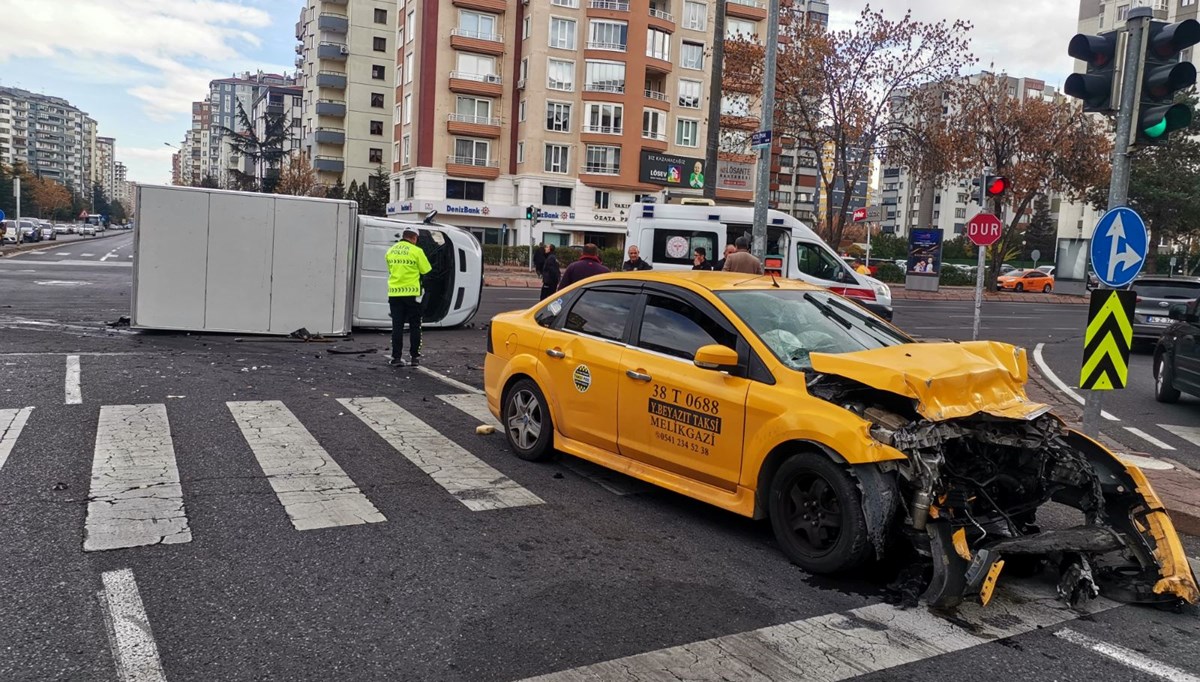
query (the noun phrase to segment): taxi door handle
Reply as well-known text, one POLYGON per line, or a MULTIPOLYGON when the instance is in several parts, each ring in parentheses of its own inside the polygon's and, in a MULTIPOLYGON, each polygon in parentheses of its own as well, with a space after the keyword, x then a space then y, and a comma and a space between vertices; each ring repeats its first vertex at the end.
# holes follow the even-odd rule
POLYGON ((560 359, 566 356, 565 352, 557 349, 546 349, 545 353, 549 356, 553 358, 558 358, 560 359))
POLYGON ((626 375, 630 378, 639 381, 647 382, 652 380, 652 377, 650 375, 638 372, 634 370, 627 370, 626 375))

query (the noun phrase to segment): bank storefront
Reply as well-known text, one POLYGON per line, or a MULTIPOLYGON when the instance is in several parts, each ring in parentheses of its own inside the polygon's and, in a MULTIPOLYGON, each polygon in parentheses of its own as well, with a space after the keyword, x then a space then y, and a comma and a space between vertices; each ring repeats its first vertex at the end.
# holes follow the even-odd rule
POLYGON ((610 212, 579 212, 568 209, 542 209, 535 231, 538 241, 559 246, 581 246, 588 243, 594 243, 600 248, 624 248, 626 231, 626 210, 614 210, 610 212))
POLYGON ((528 230, 524 207, 507 206, 460 200, 444 201, 415 199, 392 202, 387 205, 387 217, 409 220, 423 220, 430 211, 439 211, 435 221, 460 227, 471 231, 482 244, 502 244, 512 245, 528 243, 528 230))

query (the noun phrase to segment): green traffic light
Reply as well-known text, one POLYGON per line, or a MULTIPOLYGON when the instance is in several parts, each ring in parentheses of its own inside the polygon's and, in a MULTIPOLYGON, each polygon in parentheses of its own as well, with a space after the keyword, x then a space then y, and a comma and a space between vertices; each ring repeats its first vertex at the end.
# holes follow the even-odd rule
POLYGON ((1144 129, 1143 132, 1148 138, 1158 138, 1166 132, 1167 128, 1167 120, 1164 118, 1154 125, 1144 129))

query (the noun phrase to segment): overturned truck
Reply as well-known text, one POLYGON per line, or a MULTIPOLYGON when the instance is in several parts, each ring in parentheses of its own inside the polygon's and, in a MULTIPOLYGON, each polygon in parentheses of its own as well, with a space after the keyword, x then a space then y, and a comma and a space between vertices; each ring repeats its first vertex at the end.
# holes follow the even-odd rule
POLYGON ((1129 603, 1196 603, 1198 586, 1169 517, 1139 468, 1124 463, 1092 438, 1071 429, 1024 393, 1027 366, 1024 351, 1006 344, 979 342, 959 344, 911 344, 837 355, 813 353, 807 379, 809 394, 840 406, 857 416, 873 441, 894 455, 877 463, 853 466, 871 549, 876 556, 910 546, 919 558, 910 572, 909 591, 934 607, 951 607, 970 597, 987 604, 1002 573, 1029 573, 1046 567, 1059 571, 1058 594, 1070 604, 1100 595, 1129 603), (1053 502, 1073 508, 1054 515, 1069 518, 1057 528, 1041 527, 1038 514, 1053 502))

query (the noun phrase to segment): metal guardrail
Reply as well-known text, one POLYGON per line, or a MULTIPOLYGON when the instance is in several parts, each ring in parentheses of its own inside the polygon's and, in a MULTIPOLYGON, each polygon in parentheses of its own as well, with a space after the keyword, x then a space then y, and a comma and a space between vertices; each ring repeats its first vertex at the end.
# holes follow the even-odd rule
POLYGON ((500 126, 501 122, 499 118, 453 113, 448 114, 448 121, 460 122, 464 123, 481 125, 500 126))
POLYGON ((447 163, 461 165, 465 165, 488 168, 499 168, 498 161, 469 156, 463 156, 451 155, 447 157, 447 163))
POLYGON ((496 42, 503 42, 503 37, 501 34, 489 33, 485 33, 458 28, 453 28, 450 35, 468 38, 496 42))

